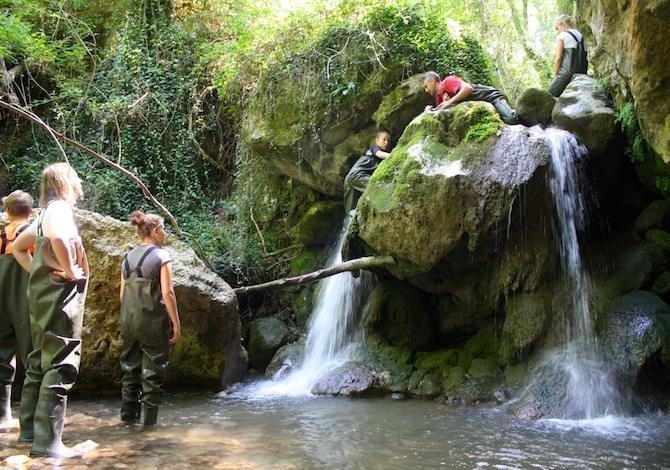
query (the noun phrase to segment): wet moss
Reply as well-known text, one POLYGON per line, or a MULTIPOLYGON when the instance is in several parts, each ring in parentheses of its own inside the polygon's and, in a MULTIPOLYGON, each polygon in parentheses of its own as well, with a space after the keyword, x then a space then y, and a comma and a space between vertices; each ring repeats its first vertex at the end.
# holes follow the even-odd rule
POLYGON ((417 352, 415 363, 416 368, 424 373, 429 373, 439 377, 441 381, 448 378, 451 368, 457 365, 458 361, 458 351, 453 349, 443 350, 433 352, 417 352))

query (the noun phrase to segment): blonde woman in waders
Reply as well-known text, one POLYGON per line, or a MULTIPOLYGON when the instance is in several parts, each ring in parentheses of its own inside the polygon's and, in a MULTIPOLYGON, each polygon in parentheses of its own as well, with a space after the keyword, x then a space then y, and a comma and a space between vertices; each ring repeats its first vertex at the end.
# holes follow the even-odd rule
MULTIPOLYGON (((76 381, 80 367, 82 326, 88 277, 88 263, 73 216, 72 206, 83 195, 81 181, 74 169, 65 163, 55 163, 42 171, 40 205, 45 207, 31 225, 15 241, 12 247, 12 253, 21 266, 29 272, 28 294, 33 350, 29 355, 24 387, 39 385, 39 397, 34 414, 33 424, 34 438, 30 453, 34 457, 72 458, 82 456, 62 444, 62 435, 67 403, 67 395, 76 381), (35 248, 32 257, 28 249, 34 244, 35 248)), ((22 395, 21 412, 24 412, 24 401, 27 397, 22 395)))
POLYGON ((180 323, 172 280, 172 261, 168 252, 161 248, 165 243, 164 221, 161 217, 138 210, 131 215, 130 222, 136 228, 142 243, 126 255, 121 268, 121 323, 123 339, 121 366, 124 371, 122 382, 122 403, 120 415, 122 421, 130 425, 139 422, 142 406, 144 405, 144 426, 156 425, 158 408, 162 401, 162 391, 169 359, 169 345, 176 343, 180 336, 180 323))
MULTIPOLYGON (((16 261, 12 253, 12 245, 16 238, 30 226, 29 218, 33 210, 33 197, 23 191, 17 190, 2 199, 7 212, 10 223, 0 230, 0 428, 13 427, 15 422, 11 415, 11 392, 15 374, 15 356, 17 351, 26 369, 28 355, 32 350, 32 341, 27 293, 29 274, 16 261)), ((22 420, 21 432, 19 436, 19 442, 27 442, 33 439, 33 425, 32 420, 39 390, 36 386, 31 389, 24 387, 23 392, 30 400, 25 400, 25 406, 31 411, 27 414, 20 411, 19 415, 22 420)))

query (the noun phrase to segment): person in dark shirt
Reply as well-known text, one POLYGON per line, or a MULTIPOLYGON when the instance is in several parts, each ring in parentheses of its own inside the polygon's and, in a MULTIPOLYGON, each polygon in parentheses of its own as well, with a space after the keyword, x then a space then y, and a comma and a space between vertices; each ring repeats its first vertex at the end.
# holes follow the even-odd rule
POLYGON ((389 156, 389 152, 391 137, 387 131, 379 130, 376 135, 375 141, 375 145, 368 149, 365 154, 358 159, 346 176, 344 182, 344 202, 345 210, 347 214, 356 207, 357 203, 368 184, 371 177, 381 161, 389 156))

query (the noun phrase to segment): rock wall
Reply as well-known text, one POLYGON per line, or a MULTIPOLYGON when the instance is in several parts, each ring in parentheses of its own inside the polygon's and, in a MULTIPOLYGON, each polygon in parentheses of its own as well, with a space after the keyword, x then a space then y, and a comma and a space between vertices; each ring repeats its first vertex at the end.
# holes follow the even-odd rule
POLYGON ((670 46, 667 41, 668 25, 670 21, 670 2, 647 0, 577 0, 577 24, 585 35, 590 48, 589 57, 597 76, 602 77, 614 91, 615 101, 619 107, 632 98, 644 136, 666 163, 670 163, 670 98, 667 93, 670 86, 670 69, 667 65, 667 59, 670 55, 670 46))

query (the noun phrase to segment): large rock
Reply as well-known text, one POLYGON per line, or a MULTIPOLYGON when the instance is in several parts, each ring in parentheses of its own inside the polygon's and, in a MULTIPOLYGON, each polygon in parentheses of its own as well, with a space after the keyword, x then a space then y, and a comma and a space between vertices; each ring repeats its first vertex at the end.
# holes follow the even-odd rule
MULTIPOLYGON (((166 248, 173 260, 173 280, 181 322, 181 339, 170 348, 170 364, 167 371, 166 388, 191 388, 217 391, 243 379, 247 369, 247 354, 240 342, 241 329, 236 296, 230 286, 208 269, 190 248, 173 236, 167 236, 166 248)), ((120 267, 125 254, 140 242, 136 230, 128 223, 83 210, 75 210, 75 219, 89 260, 90 278, 85 307, 81 368, 75 392, 84 395, 119 393, 122 373, 119 363, 122 345, 119 310, 120 267)), ((7 223, 6 215, 0 212, 0 227, 7 223)))
POLYGON ((632 99, 645 138, 666 163, 670 162, 670 103, 667 92, 670 82, 670 69, 667 65, 670 49, 667 40, 668 25, 670 21, 670 2, 664 1, 630 0, 579 0, 576 10, 579 22, 587 27, 579 28, 586 36, 590 49, 590 60, 599 76, 605 77, 619 107, 632 99))
POLYGON ((319 380, 313 387, 311 392, 316 395, 327 395, 362 396, 381 393, 385 390, 386 385, 384 379, 377 374, 373 369, 363 363, 356 361, 350 361, 332 370, 322 377, 319 380))
POLYGON ((553 109, 556 103, 556 99, 546 90, 542 90, 534 88, 528 88, 522 92, 517 101, 517 112, 520 118, 525 125, 530 126, 541 124, 547 124, 551 122, 553 109))
POLYGON ((592 77, 582 74, 575 74, 572 80, 558 99, 552 112, 552 118, 555 124, 575 134, 580 142, 586 146, 589 151, 591 157, 606 156, 610 147, 620 132, 615 122, 616 115, 611 103, 605 92, 592 77))
MULTIPOLYGON (((166 387, 220 390, 235 382, 242 380, 246 372, 247 354, 240 342, 241 327, 236 296, 230 286, 208 269, 190 248, 173 236, 166 239, 166 248, 173 260, 173 281, 181 322, 181 338, 171 349, 171 358, 167 374, 166 387)), ((91 271, 84 318, 82 366, 77 386, 81 393, 89 394, 120 390, 121 371, 119 361, 122 344, 120 332, 119 301, 120 268, 124 255, 140 242, 136 230, 128 223, 87 211, 75 211, 75 217, 88 257, 91 271)))
POLYGON ((255 319, 251 324, 250 330, 249 349, 249 356, 253 367, 259 371, 264 371, 271 361, 273 357, 280 347, 284 346, 289 338, 290 332, 286 324, 277 318, 271 317, 255 319))
POLYGON ((429 271, 465 238, 470 249, 476 247, 479 239, 497 225, 507 220, 512 204, 531 180, 548 162, 548 146, 543 140, 534 136, 523 126, 506 126, 498 138, 491 137, 480 142, 464 141, 472 126, 478 123, 482 114, 495 115, 495 111, 479 102, 466 102, 443 112, 422 114, 409 125, 391 156, 382 162, 372 178, 358 205, 359 234, 374 250, 415 266, 414 273, 429 271))

